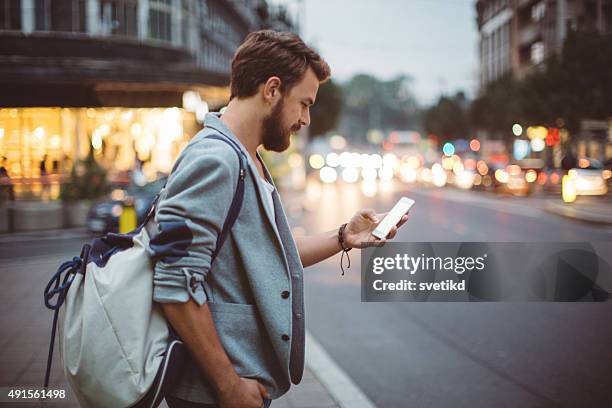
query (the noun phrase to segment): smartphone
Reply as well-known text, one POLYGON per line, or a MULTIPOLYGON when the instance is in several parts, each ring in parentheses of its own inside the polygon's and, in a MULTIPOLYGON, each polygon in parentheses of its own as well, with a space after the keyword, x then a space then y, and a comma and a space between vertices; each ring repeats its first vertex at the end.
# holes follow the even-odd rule
POLYGON ((415 201, 406 197, 402 197, 385 217, 377 226, 372 233, 376 238, 382 239, 386 237, 389 233, 392 227, 395 226, 408 211, 414 205, 415 201))

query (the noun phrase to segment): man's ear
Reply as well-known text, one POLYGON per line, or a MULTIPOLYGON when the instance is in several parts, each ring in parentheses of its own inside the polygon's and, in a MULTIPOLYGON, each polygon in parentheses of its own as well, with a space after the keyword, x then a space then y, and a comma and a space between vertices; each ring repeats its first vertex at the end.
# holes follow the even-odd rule
POLYGON ((266 101, 273 104, 281 97, 280 89, 281 85, 281 81, 279 77, 273 76, 268 79, 264 85, 263 90, 263 96, 266 101))

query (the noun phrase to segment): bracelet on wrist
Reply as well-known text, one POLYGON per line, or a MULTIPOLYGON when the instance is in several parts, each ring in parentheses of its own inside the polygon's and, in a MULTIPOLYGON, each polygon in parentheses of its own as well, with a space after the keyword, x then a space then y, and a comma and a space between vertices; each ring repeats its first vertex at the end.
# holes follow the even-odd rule
POLYGON ((345 236, 345 230, 347 226, 348 223, 343 223, 340 227, 338 231, 338 240, 340 245, 342 249, 342 253, 341 260, 340 264, 342 272, 342 276, 344 276, 344 270, 343 263, 344 255, 346 254, 348 262, 347 267, 348 268, 350 268, 350 258, 348 254, 348 253, 352 248, 347 246, 344 238, 345 236))

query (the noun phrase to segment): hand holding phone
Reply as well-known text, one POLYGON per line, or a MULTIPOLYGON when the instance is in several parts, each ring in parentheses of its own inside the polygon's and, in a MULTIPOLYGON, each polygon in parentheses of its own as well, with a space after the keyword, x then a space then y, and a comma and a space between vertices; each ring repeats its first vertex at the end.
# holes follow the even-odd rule
POLYGON ((415 201, 406 197, 402 197, 391 210, 377 226, 371 234, 378 238, 382 239, 386 237, 390 232, 392 227, 396 225, 401 220, 402 216, 406 214, 410 209, 414 205, 415 201))

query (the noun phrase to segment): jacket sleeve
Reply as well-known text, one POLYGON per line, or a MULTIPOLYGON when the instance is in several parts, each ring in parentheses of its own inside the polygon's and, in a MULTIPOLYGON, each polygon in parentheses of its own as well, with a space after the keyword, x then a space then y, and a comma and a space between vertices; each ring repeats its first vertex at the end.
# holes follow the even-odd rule
POLYGON ((211 258, 216 246, 216 241, 229 210, 237 184, 240 165, 235 151, 224 142, 212 139, 201 139, 186 147, 177 160, 158 205, 155 217, 158 227, 157 233, 151 238, 149 248, 152 259, 155 263, 153 300, 160 303, 179 302, 187 302, 191 296, 199 306, 208 301, 205 278, 211 267, 211 258))

